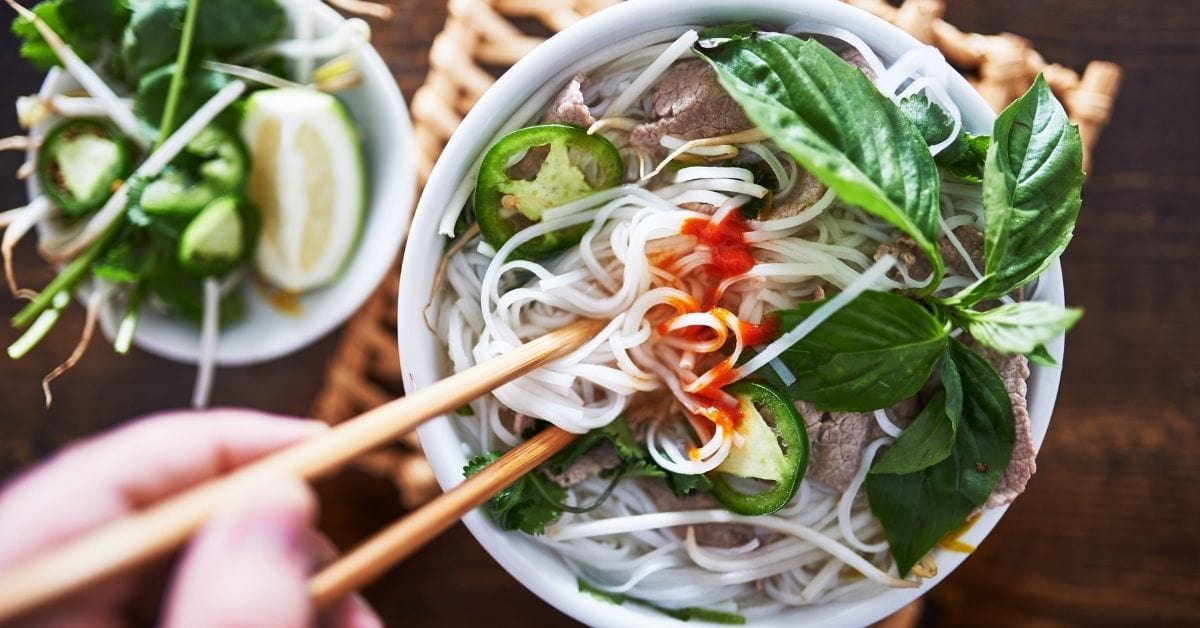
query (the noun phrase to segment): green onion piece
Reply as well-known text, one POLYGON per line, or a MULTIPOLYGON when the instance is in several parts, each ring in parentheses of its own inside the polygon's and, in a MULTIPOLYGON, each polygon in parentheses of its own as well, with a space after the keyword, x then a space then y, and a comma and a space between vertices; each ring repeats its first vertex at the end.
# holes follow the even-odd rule
POLYGON ((20 359, 29 353, 48 333, 54 326, 65 308, 69 302, 69 294, 66 290, 55 294, 52 300, 51 308, 42 312, 26 332, 10 345, 7 350, 8 356, 14 360, 20 359))
POLYGON ((146 282, 141 282, 137 286, 130 297, 126 312, 119 325, 114 340, 114 349, 116 353, 123 355, 127 354, 131 347, 134 334, 138 322, 140 309, 146 290, 146 282))
POLYGON ((106 250, 107 246, 123 225, 123 219, 113 223, 83 254, 71 261, 48 286, 44 289, 26 306, 11 319, 12 325, 17 328, 25 328, 50 307, 57 294, 70 292, 88 273, 93 262, 106 250))

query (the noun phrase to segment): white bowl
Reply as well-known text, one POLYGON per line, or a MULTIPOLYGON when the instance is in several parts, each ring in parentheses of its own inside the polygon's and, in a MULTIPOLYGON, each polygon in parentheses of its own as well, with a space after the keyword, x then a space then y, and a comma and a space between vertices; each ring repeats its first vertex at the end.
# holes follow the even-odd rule
MULTIPOLYGON (((391 73, 374 48, 366 47, 360 52, 358 67, 364 78, 362 85, 337 94, 360 129, 369 181, 368 206, 359 243, 343 272, 332 284, 299 296, 297 313, 286 313, 271 304, 262 291, 247 280, 242 288, 246 305, 244 319, 221 327, 216 356, 217 364, 231 366, 252 364, 285 356, 321 338, 346 320, 375 290, 388 272, 405 238, 415 198, 415 158, 411 121, 402 96, 391 73)), ((166 315, 150 307, 144 307, 133 339, 137 346, 156 355, 184 363, 196 363, 199 345, 199 327, 166 315)), ((346 20, 319 0, 292 0, 283 3, 292 15, 302 9, 313 11, 316 36, 332 33, 346 20)), ((48 74, 40 93, 45 96, 78 87, 67 73, 56 70, 48 74)), ((101 314, 101 327, 110 339, 119 315, 107 307, 101 314)), ((30 178, 29 191, 31 198, 38 193, 35 179, 30 178)))
MULTIPOLYGON (((746 20, 782 28, 803 20, 838 26, 859 35, 888 62, 921 43, 883 20, 834 0, 694 0, 670 4, 651 0, 630 0, 579 22, 535 49, 500 79, 466 117, 440 157, 419 203, 403 262, 399 306, 399 344, 406 390, 417 390, 448 374, 445 350, 427 329, 422 318, 444 242, 436 235, 439 219, 459 184, 517 109, 527 102, 546 101, 577 70, 583 57, 651 30, 671 26, 704 25, 746 20)), ((678 621, 634 605, 614 606, 577 591, 576 578, 554 554, 521 533, 500 531, 481 511, 471 512, 463 520, 485 549, 511 574, 538 596, 581 622, 599 626, 678 626, 678 621)), ((872 623, 907 605, 946 577, 967 557, 963 554, 937 550, 938 575, 916 589, 891 589, 859 602, 835 603, 789 610, 757 623, 814 626, 860 626, 872 623)), ((464 446, 449 419, 443 417, 422 426, 419 433, 425 451, 443 488, 450 488, 463 481, 464 446)), ((1028 398, 1035 445, 1039 447, 1046 433, 1059 384, 1060 370, 1032 366, 1028 398)), ((995 115, 962 77, 953 72, 948 88, 971 132, 990 134, 995 115)), ((1041 278, 1036 299, 1063 304, 1062 271, 1056 262, 1041 278)), ((997 523, 1007 508, 986 510, 962 540, 977 547, 997 523)), ((1061 337, 1047 347, 1061 364, 1064 346, 1061 337)))

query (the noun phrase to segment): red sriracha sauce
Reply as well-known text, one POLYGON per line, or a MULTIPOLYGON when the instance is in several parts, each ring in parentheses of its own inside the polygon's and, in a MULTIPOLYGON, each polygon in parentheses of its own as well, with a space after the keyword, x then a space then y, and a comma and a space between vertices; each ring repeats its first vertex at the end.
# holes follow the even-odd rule
POLYGON ((734 277, 748 272, 755 264, 744 236, 750 227, 737 211, 731 211, 719 222, 715 222, 711 219, 701 218, 688 218, 684 222, 679 233, 697 238, 699 244, 708 245, 712 255, 711 266, 714 272, 722 278, 734 277))
POLYGON ((739 329, 744 345, 748 347, 766 344, 775 339, 778 333, 778 319, 774 316, 765 316, 760 324, 755 324, 744 322, 739 322, 739 329))

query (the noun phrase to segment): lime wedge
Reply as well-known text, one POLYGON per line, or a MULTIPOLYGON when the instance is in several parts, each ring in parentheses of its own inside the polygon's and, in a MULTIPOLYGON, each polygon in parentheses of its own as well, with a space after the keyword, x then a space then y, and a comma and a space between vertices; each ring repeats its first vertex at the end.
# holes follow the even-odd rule
POLYGON ((241 131, 252 158, 247 194, 262 212, 262 232, 255 256, 256 268, 265 279, 283 290, 298 293, 327 284, 337 278, 357 242, 365 210, 364 169, 359 135, 342 104, 333 96, 313 90, 295 88, 260 91, 250 96, 241 131))

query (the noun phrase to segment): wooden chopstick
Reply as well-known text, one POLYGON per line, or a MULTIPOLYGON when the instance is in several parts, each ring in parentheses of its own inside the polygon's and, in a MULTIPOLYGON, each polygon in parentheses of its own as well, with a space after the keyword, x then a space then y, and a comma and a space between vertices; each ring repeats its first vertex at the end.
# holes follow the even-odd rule
POLYGON ((324 608, 377 578, 393 565, 403 560, 455 523, 465 514, 485 502, 498 491, 532 470, 573 441, 578 436, 559 428, 551 426, 514 448, 462 483, 378 533, 343 557, 326 567, 309 581, 310 596, 318 608, 324 608))
MULTIPOLYGON (((604 322, 588 320, 573 323, 504 354, 331 428, 328 433, 309 439, 163 501, 143 511, 123 517, 43 555, 32 558, 0 574, 0 624, 103 579, 145 563, 182 545, 221 504, 226 494, 260 473, 287 474, 310 480, 330 472, 360 454, 384 444, 433 417, 441 415, 583 345, 602 329, 604 322)), ((494 483, 503 481, 493 473, 488 475, 494 483)), ((503 467, 513 472, 523 467, 503 467)))

